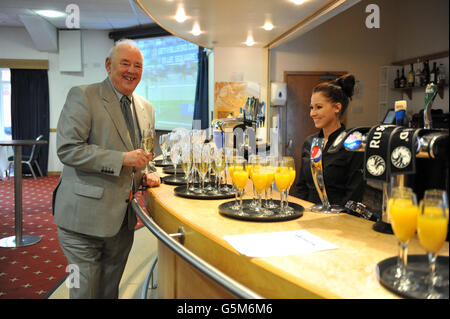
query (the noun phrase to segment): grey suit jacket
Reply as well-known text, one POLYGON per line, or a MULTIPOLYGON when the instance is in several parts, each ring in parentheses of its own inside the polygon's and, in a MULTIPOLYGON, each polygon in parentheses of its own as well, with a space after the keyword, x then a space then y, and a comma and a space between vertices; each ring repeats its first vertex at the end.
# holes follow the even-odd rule
MULTIPOLYGON (((59 158, 64 165, 63 170, 53 196, 53 211, 55 223, 60 227, 80 233, 101 237, 112 237, 120 230, 127 208, 131 185, 133 168, 122 166, 125 153, 134 150, 125 120, 122 113, 119 100, 107 80, 102 82, 84 86, 73 87, 69 92, 57 125, 57 153, 59 158)), ((133 92, 137 120, 141 129, 150 126, 154 129, 154 110, 152 104, 133 92)), ((135 174, 135 184, 139 185, 143 174, 142 170, 137 170, 135 174)), ((136 223, 136 217, 132 215, 133 224, 128 227, 134 227, 136 223)), ((157 170, 152 166, 153 171, 157 170)))

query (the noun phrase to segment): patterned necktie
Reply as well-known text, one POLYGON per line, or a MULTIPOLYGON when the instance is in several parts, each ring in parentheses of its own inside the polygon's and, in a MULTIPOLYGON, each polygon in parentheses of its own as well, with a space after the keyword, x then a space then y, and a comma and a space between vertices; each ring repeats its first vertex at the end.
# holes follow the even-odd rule
POLYGON ((128 127, 129 132, 134 148, 137 149, 137 145, 135 135, 134 123, 130 106, 131 102, 129 98, 125 95, 123 95, 120 101, 122 112, 123 114, 128 127))

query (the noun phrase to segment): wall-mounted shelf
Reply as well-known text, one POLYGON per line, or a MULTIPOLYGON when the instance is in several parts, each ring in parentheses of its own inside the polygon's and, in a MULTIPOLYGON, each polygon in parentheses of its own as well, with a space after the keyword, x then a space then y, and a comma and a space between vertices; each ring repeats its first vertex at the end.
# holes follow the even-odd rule
MULTIPOLYGON (((396 88, 392 88, 392 90, 401 91, 401 92, 406 94, 411 101, 412 97, 412 92, 415 91, 421 90, 425 91, 426 86, 418 86, 414 87, 396 88)), ((437 85, 438 87, 438 94, 441 99, 445 98, 444 97, 444 88, 449 86, 447 85, 449 84, 445 84, 445 82, 442 82, 437 85)))

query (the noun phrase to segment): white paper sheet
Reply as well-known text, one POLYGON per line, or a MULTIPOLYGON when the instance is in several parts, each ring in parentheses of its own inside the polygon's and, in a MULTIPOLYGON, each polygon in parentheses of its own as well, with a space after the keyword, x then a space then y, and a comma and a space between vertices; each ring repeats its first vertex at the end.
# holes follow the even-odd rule
POLYGON ((251 257, 264 257, 279 256, 299 254, 310 253, 323 250, 336 249, 339 247, 320 238, 312 234, 305 230, 297 230, 293 231, 267 233, 253 234, 224 236, 224 239, 237 250, 242 254, 251 257))

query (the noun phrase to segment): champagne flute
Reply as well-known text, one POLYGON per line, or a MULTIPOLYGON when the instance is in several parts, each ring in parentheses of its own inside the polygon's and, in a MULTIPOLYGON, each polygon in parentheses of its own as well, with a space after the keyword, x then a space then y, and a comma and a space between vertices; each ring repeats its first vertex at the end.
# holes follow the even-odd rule
MULTIPOLYGON (((142 131, 141 144, 142 149, 146 151, 147 153, 151 153, 153 152, 154 144, 154 132, 150 125, 148 127, 143 129, 142 131)), ((145 168, 145 172, 146 174, 150 172, 149 165, 151 164, 147 163, 145 168)))
POLYGON ((209 170, 211 162, 211 149, 210 145, 207 143, 203 145, 201 151, 201 160, 199 170, 201 181, 201 193, 205 193, 204 183, 206 178, 206 175, 209 170))
POLYGON ((249 177, 252 182, 253 196, 252 201, 249 205, 249 207, 254 208, 256 208, 258 204, 257 194, 256 192, 255 185, 253 182, 253 168, 258 165, 258 162, 260 157, 259 155, 251 154, 248 159, 249 177))
POLYGON ((177 181, 177 165, 179 164, 181 157, 182 147, 181 143, 177 143, 171 146, 171 160, 173 164, 174 168, 174 180, 177 181))
POLYGON ((411 291, 417 289, 411 277, 407 272, 407 260, 408 242, 415 234, 417 227, 417 219, 418 211, 416 195, 411 188, 403 187, 394 187, 391 192, 389 203, 389 212, 393 231, 398 240, 399 246, 399 253, 396 266, 394 269, 394 287, 400 291, 411 291))
POLYGON ((215 148, 214 151, 214 156, 213 154, 214 159, 216 178, 217 184, 218 184, 217 188, 218 192, 222 192, 221 183, 222 177, 222 173, 224 172, 226 164, 225 163, 225 159, 224 152, 223 148, 215 148))
POLYGON ((277 206, 273 201, 273 188, 274 176, 276 171, 277 165, 277 158, 274 156, 270 156, 266 158, 267 163, 266 164, 267 175, 266 196, 266 207, 269 209, 273 209, 277 208, 277 206), (268 195, 270 189, 270 197, 269 199, 268 195))
POLYGON ((190 189, 190 187, 189 183, 190 179, 192 170, 192 158, 191 145, 189 144, 184 144, 182 147, 181 161, 183 170, 185 174, 186 182, 187 180, 187 185, 186 189, 188 193, 190 189))
POLYGON ((289 186, 290 180, 291 179, 290 174, 290 169, 293 164, 293 157, 283 157, 282 159, 278 160, 278 162, 275 174, 275 183, 277 187, 280 192, 281 206, 281 211, 284 215, 286 212, 286 205, 285 203, 287 199, 285 195, 285 192, 289 186))
POLYGON ((233 181, 236 186, 238 191, 237 192, 239 196, 239 210, 238 215, 242 216, 246 214, 244 213, 243 208, 243 196, 246 184, 247 184, 248 179, 248 175, 247 162, 243 157, 239 156, 238 155, 235 159, 234 164, 234 168, 232 176, 233 181))
POLYGON ((163 157, 163 159, 162 164, 165 165, 169 163, 169 162, 167 159, 169 136, 168 134, 163 134, 159 136, 159 142, 163 157))
POLYGON ((266 189, 267 183, 267 173, 265 169, 266 162, 263 157, 256 158, 252 167, 252 179, 253 185, 256 191, 257 197, 257 204, 254 210, 258 213, 261 213, 265 215, 269 213, 262 206, 262 192, 266 189))
POLYGON ((288 199, 289 191, 293 184, 295 180, 296 176, 296 172, 294 159, 291 157, 292 158, 288 160, 289 162, 288 166, 289 168, 289 177, 290 175, 289 185, 285 192, 286 192, 286 201, 287 199, 286 206, 286 210, 292 212, 294 208, 290 207, 289 208, 289 203, 288 199))
POLYGON ((443 198, 442 193, 440 197, 434 190, 429 192, 425 192, 424 197, 420 204, 420 209, 417 221, 417 229, 418 235, 421 245, 425 248, 428 257, 430 272, 428 282, 428 289, 426 297, 428 299, 435 299, 443 297, 436 289, 438 278, 436 274, 436 261, 437 255, 445 240, 448 228, 448 204, 443 198))

